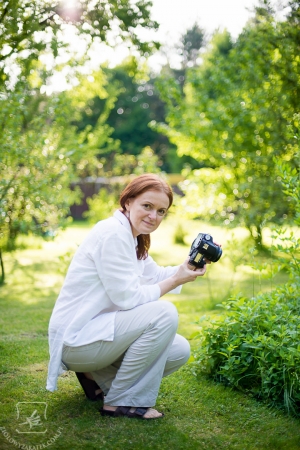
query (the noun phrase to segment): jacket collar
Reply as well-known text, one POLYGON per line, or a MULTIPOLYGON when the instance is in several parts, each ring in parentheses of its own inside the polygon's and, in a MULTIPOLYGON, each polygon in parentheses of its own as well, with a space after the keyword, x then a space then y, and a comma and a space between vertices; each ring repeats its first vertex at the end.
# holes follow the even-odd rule
MULTIPOLYGON (((130 223, 128 219, 120 210, 116 210, 114 214, 113 213, 113 217, 117 219, 131 234, 132 236, 132 231, 130 223)), ((134 238, 135 245, 137 245, 137 238, 134 238)))

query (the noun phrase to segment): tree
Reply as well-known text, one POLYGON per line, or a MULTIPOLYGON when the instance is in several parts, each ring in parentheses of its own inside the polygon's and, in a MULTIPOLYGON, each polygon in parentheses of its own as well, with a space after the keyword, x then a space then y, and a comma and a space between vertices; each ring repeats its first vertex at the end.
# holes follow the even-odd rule
MULTIPOLYGON (((168 62, 162 69, 160 75, 156 76, 154 80, 154 89, 159 92, 164 105, 164 120, 159 122, 159 117, 151 122, 151 127, 162 135, 170 136, 166 131, 166 120, 165 105, 171 104, 175 106, 174 100, 172 96, 176 91, 178 95, 180 88, 182 91, 186 78, 186 74, 189 68, 198 66, 199 61, 200 51, 204 49, 206 42, 206 35, 205 30, 201 28, 196 22, 192 27, 187 29, 181 36, 179 42, 175 45, 176 50, 181 56, 181 64, 180 68, 172 68, 168 62)), ((166 158, 172 168, 172 173, 179 173, 183 167, 190 167, 197 170, 203 164, 189 154, 176 152, 177 143, 173 140, 170 142, 172 146, 167 151, 166 158)))
POLYGON ((20 69, 23 74, 29 72, 32 61, 37 60, 41 53, 45 51, 52 53, 56 58, 61 48, 68 50, 64 35, 67 26, 72 27, 75 33, 85 40, 87 47, 94 42, 107 42, 109 34, 115 32, 115 36, 138 49, 142 53, 150 52, 159 45, 153 42, 146 42, 139 39, 137 32, 139 28, 157 28, 158 24, 150 19, 150 11, 151 1, 145 0, 134 1, 128 0, 112 0, 105 2, 98 0, 93 1, 87 0, 54 1, 46 0, 33 1, 29 0, 4 0, 0 5, 0 46, 1 50, 0 57, 0 76, 1 84, 5 82, 8 86, 11 74, 9 66, 14 62, 18 63, 20 69))
POLYGON ((193 214, 197 216, 204 203, 208 207, 200 214, 224 220, 227 225, 238 222, 244 224, 249 229, 257 244, 261 244, 263 226, 269 221, 278 222, 283 221, 292 209, 283 196, 278 179, 274 160, 284 160, 293 166, 294 152, 286 133, 287 125, 299 106, 300 71, 296 28, 291 26, 289 18, 285 21, 276 23, 269 10, 264 9, 264 15, 258 11, 254 23, 249 23, 233 45, 228 33, 216 34, 211 42, 211 48, 204 56, 204 62, 200 67, 188 71, 188 78, 182 96, 175 82, 168 89, 168 98, 163 84, 161 88, 168 103, 168 117, 169 127, 166 131, 171 140, 178 146, 179 154, 188 154, 203 162, 207 168, 190 174, 190 181, 182 186, 191 195, 190 202, 198 197, 193 214), (202 187, 197 192, 197 185, 202 187))
MULTIPOLYGON (((61 49, 68 50, 64 37, 66 26, 72 27, 81 38, 86 38, 87 45, 97 41, 107 42, 107 34, 118 28, 118 36, 144 53, 155 47, 155 43, 141 42, 137 36, 137 29, 142 26, 148 28, 158 26, 150 18, 149 8, 152 3, 147 1, 113 0, 109 2, 83 0, 68 2, 41 0, 34 2, 26 0, 7 0, 0 4, 0 121, 1 126, 0 145, 0 247, 7 250, 15 247, 18 234, 31 232, 46 237, 65 222, 71 205, 79 198, 78 192, 71 190, 70 184, 79 175, 91 170, 95 172, 102 166, 98 158, 118 150, 118 142, 111 137, 112 129, 106 122, 108 111, 113 105, 113 95, 93 127, 87 126, 78 133, 71 120, 80 118, 77 112, 92 95, 104 98, 109 95, 105 88, 105 78, 103 74, 97 74, 95 81, 91 75, 70 93, 55 94, 49 97, 41 93, 41 87, 48 82, 50 72, 45 69, 39 57, 49 51, 55 60, 61 49)), ((69 60, 65 64, 79 65, 83 61, 69 60)), ((4 268, 1 254, 2 282, 4 281, 4 268)))
MULTIPOLYGON (((174 77, 179 85, 183 87, 184 85, 187 69, 193 67, 197 67, 199 64, 199 59, 201 50, 203 50, 206 44, 206 34, 205 30, 196 23, 191 27, 187 29, 181 36, 179 42, 175 46, 176 53, 181 56, 180 67, 178 68, 172 68, 169 62, 163 67, 162 72, 163 75, 168 75, 174 77)), ((168 53, 173 50, 168 49, 168 53)))
POLYGON ((60 117, 53 118, 57 108, 62 108, 62 105, 52 100, 39 104, 39 114, 34 114, 32 119, 28 121, 29 112, 30 92, 24 93, 13 92, 0 99, 0 118, 1 128, 6 130, 0 137, 1 154, 0 165, 0 231, 1 245, 8 249, 14 249, 16 238, 20 232, 26 233, 30 230, 36 234, 45 235, 51 231, 67 215, 69 203, 75 201, 77 193, 69 191, 71 159, 76 151, 76 143, 71 129, 66 132, 60 117), (50 126, 44 125, 47 121, 51 122, 50 126))
POLYGON ((88 126, 78 134, 76 127, 71 125, 71 119, 77 112, 83 93, 85 101, 88 95, 106 95, 105 80, 99 77, 95 79, 94 87, 83 84, 69 92, 50 97, 39 94, 29 84, 19 83, 14 91, 3 94, 0 98, 0 127, 6 131, 0 135, 0 248, 11 250, 16 247, 16 239, 20 233, 26 234, 30 233, 44 237, 55 235, 56 229, 68 223, 69 207, 80 199, 79 191, 70 189, 71 183, 87 170, 87 166, 91 165, 94 171, 98 171, 99 157, 119 145, 110 137, 112 130, 105 122, 105 114, 101 115, 92 132, 88 126))
POLYGON ((192 27, 188 29, 181 37, 179 45, 180 52, 182 56, 182 68, 186 69, 189 67, 194 67, 199 64, 197 64, 197 59, 199 58, 200 50, 204 47, 205 41, 205 33, 204 29, 200 28, 196 22, 192 27))
MULTIPOLYGON (((119 153, 129 157, 137 157, 145 147, 150 146, 158 157, 157 162, 162 169, 168 171, 174 167, 173 161, 169 160, 168 156, 170 148, 175 147, 170 144, 166 136, 152 129, 149 125, 152 121, 165 121, 165 111, 164 104, 159 97, 152 78, 147 67, 140 64, 136 58, 131 57, 124 60, 121 64, 114 68, 102 67, 103 72, 107 78, 107 90, 110 94, 104 98, 97 97, 89 99, 84 106, 80 121, 76 122, 79 131, 88 125, 93 128, 99 117, 107 107, 107 104, 114 104, 107 115, 106 122, 113 130, 111 137, 120 143, 119 153)), ((110 155, 109 160, 113 161, 115 167, 114 155, 110 155)))

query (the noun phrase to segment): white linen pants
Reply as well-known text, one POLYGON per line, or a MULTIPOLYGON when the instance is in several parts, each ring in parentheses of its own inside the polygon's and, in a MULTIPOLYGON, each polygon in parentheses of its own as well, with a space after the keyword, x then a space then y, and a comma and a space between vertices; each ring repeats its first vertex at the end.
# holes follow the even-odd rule
POLYGON ((190 353, 190 346, 186 339, 176 333, 178 322, 178 312, 172 303, 162 300, 141 305, 129 310, 117 312, 115 323, 115 335, 113 341, 100 341, 77 347, 72 347, 64 345, 62 361, 70 370, 78 372, 91 372, 94 379, 106 395, 105 404, 116 406, 151 407, 155 405, 162 377, 169 375, 183 365, 188 360, 190 353))

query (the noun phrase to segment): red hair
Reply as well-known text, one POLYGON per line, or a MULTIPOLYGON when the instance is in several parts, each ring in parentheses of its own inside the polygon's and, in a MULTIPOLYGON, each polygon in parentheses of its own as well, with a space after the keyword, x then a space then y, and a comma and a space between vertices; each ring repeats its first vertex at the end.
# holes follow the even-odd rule
MULTIPOLYGON (((125 188, 120 195, 120 204, 122 208, 122 212, 125 213, 126 209, 125 205, 128 199, 135 198, 147 191, 152 190, 160 192, 164 192, 168 197, 169 201, 169 209, 173 202, 173 193, 171 187, 162 179, 158 175, 154 174, 143 174, 133 179, 125 188)), ((138 260, 145 259, 148 255, 148 251, 150 247, 150 234, 142 234, 137 237, 138 244, 137 253, 138 260)))

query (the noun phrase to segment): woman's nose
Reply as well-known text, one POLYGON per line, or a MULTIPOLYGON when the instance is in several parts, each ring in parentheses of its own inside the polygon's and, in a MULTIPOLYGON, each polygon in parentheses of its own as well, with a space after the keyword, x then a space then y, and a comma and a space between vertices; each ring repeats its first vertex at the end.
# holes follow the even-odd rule
POLYGON ((151 210, 149 213, 149 217, 153 220, 155 220, 157 215, 157 211, 155 210, 151 210))

